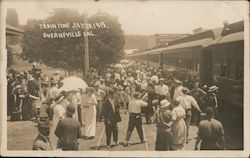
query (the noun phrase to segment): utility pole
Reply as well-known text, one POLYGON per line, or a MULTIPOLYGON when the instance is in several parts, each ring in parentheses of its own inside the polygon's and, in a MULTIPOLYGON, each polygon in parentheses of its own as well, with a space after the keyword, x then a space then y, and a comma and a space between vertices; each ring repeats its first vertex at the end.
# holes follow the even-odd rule
MULTIPOLYGON (((84 36, 84 52, 83 50, 84 56, 84 75, 86 78, 87 73, 88 75, 89 65, 89 52, 88 37, 86 33, 85 35, 87 36, 84 36)), ((85 12, 84 15, 84 23, 86 24, 88 23, 88 19, 87 12, 85 12)), ((88 30, 85 24, 84 31, 85 32, 89 31, 88 30)))

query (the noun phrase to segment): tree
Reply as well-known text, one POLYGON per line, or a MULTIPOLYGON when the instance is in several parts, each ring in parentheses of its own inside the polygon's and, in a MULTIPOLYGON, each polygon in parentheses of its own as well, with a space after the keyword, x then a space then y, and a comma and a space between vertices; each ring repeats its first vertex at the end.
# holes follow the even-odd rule
MULTIPOLYGON (((52 24, 61 23, 84 23, 84 16, 80 14, 76 11, 71 9, 55 9, 47 19, 43 20, 29 20, 25 27, 24 40, 24 58, 33 61, 41 62, 49 66, 58 68, 62 68, 69 71, 82 69, 84 64, 84 58, 83 54, 84 46, 84 37, 72 38, 43 38, 42 33, 43 35, 44 30, 40 28, 39 24, 46 23, 52 24)), ((88 22, 92 23, 97 22, 103 21, 108 27, 108 29, 93 29, 92 32, 96 35, 89 38, 90 66, 101 70, 105 65, 110 63, 117 62, 122 58, 123 54, 124 38, 124 34, 119 23, 116 18, 104 13, 99 13, 88 18, 88 22)), ((57 30, 48 29, 45 31, 50 32, 63 32, 67 31, 71 32, 72 28, 66 29, 55 29, 57 30)), ((73 31, 83 31, 83 29, 76 29, 76 27, 73 31)))
POLYGON ((113 17, 108 14, 100 12, 95 15, 91 16, 89 22, 94 23, 99 21, 103 21, 108 27, 108 29, 97 29, 93 30, 93 31, 96 36, 94 37, 90 37, 89 43, 90 45, 91 62, 91 66, 97 67, 100 70, 105 67, 105 65, 118 62, 123 57, 124 53, 123 49, 125 42, 123 29, 122 31, 121 26, 117 19, 118 18, 113 17))

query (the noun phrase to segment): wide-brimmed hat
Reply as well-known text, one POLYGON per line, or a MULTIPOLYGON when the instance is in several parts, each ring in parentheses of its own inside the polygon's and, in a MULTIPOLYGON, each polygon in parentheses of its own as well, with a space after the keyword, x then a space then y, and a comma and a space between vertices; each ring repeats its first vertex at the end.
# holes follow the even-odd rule
POLYGON ((161 101, 160 104, 160 108, 164 108, 169 106, 170 104, 170 102, 166 99, 165 99, 161 101))
POLYGON ((209 92, 213 92, 217 90, 219 88, 216 86, 213 86, 209 87, 208 93, 209 92))
POLYGON ((57 103, 61 102, 65 97, 63 94, 58 94, 60 95, 56 96, 55 101, 57 103))
POLYGON ((74 106, 71 105, 67 106, 66 111, 66 112, 73 115, 74 114, 76 109, 75 108, 74 106))
POLYGON ((122 91, 123 89, 123 88, 120 84, 117 88, 118 91, 122 91))
POLYGON ((38 126, 37 124, 38 128, 50 128, 51 124, 50 124, 49 120, 42 120, 38 121, 38 126))
POLYGON ((164 78, 160 78, 159 81, 165 81, 165 79, 164 78))
POLYGON ((55 71, 54 74, 59 74, 59 71, 55 71))
POLYGON ((34 79, 32 75, 29 75, 28 78, 28 80, 33 81, 34 79))
POLYGON ((14 89, 21 89, 23 87, 20 85, 16 85, 14 89))
POLYGON ((175 83, 178 84, 182 84, 182 81, 179 80, 175 80, 175 83))

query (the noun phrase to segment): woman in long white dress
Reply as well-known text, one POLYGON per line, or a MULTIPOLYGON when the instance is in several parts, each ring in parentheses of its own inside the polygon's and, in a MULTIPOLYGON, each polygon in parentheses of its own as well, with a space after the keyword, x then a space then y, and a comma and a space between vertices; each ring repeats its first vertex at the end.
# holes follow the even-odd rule
POLYGON ((86 93, 87 91, 87 97, 86 104, 87 108, 88 106, 85 118, 85 137, 88 139, 93 139, 95 137, 96 129, 96 106, 98 103, 96 97, 94 93, 94 89, 92 88, 87 88, 86 93))
POLYGON ((186 113, 184 109, 179 103, 179 102, 175 100, 173 104, 175 106, 172 111, 172 118, 173 122, 172 127, 172 149, 175 150, 184 150, 184 145, 186 141, 186 134, 187 130, 185 121, 184 120, 186 113))
POLYGON ((64 118, 65 118, 66 108, 68 104, 68 102, 65 97, 66 96, 62 96, 58 98, 54 104, 53 109, 54 115, 53 113, 52 124, 50 131, 51 131, 50 134, 50 139, 53 151, 54 150, 57 148, 57 143, 58 139, 56 135, 55 134, 55 130, 59 121, 60 120, 64 118))

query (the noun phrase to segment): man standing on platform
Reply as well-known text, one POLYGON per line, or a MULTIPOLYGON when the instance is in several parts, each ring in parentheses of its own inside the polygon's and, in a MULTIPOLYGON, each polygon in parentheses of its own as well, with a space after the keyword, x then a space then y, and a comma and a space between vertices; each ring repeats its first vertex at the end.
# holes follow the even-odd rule
POLYGON ((55 131, 55 133, 58 138, 57 148, 64 150, 78 150, 78 143, 77 139, 80 138, 81 134, 81 130, 79 121, 73 118, 72 118, 74 114, 76 111, 75 107, 71 105, 68 105, 66 109, 66 118, 63 119, 59 121, 55 131))
POLYGON ((39 134, 36 138, 33 144, 33 150, 52 150, 52 148, 49 140, 50 128, 49 121, 47 120, 43 121, 39 121, 38 124, 38 128, 39 134))
POLYGON ((141 100, 139 97, 140 94, 137 92, 135 92, 133 96, 133 98, 129 103, 129 120, 127 133, 126 137, 126 141, 125 141, 124 145, 127 146, 130 138, 132 134, 134 127, 136 127, 137 131, 141 141, 141 143, 143 143, 145 142, 143 134, 142 125, 141 108, 141 107, 145 107, 149 104, 146 102, 141 100))
POLYGON ((159 84, 156 89, 156 93, 158 93, 159 97, 159 102, 165 99, 168 99, 169 101, 169 90, 168 86, 164 84, 165 79, 164 78, 160 78, 159 80, 159 84))
POLYGON ((113 139, 115 143, 115 145, 119 145, 118 140, 118 128, 117 123, 121 121, 121 117, 119 113, 119 109, 118 102, 119 101, 115 100, 115 92, 112 90, 106 93, 108 94, 107 97, 104 102, 103 107, 103 113, 105 121, 105 125, 106 137, 107 149, 110 149, 110 145, 111 135, 113 132, 113 139))
POLYGON ((199 125, 198 134, 197 132, 198 136, 196 140, 195 149, 196 150, 198 150, 198 144, 202 141, 201 143, 200 150, 225 150, 225 146, 224 131, 223 127, 220 121, 217 120, 213 118, 214 114, 214 111, 212 107, 210 106, 211 107, 207 107, 205 111, 206 111, 206 119, 201 121, 199 125))

